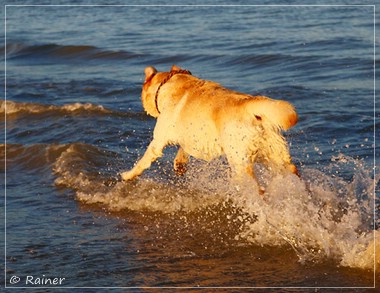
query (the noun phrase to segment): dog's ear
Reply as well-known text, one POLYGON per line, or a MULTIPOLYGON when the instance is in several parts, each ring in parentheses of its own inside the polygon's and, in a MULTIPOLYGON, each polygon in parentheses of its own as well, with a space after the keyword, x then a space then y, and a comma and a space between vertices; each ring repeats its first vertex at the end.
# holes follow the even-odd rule
POLYGON ((145 82, 146 82, 153 78, 153 77, 157 72, 157 70, 152 66, 148 66, 150 67, 146 67, 144 71, 145 75, 145 82))
POLYGON ((176 65, 172 65, 171 70, 171 72, 175 71, 179 71, 183 69, 181 68, 180 67, 176 65))

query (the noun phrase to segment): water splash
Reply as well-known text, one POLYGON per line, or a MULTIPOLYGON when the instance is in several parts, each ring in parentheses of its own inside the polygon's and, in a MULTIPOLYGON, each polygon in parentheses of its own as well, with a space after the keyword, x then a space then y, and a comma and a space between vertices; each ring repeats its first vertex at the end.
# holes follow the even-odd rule
POLYGON ((380 250, 379 243, 374 243, 374 239, 379 237, 378 231, 374 232, 375 205, 374 200, 374 188, 380 178, 373 180, 369 171, 362 161, 341 155, 339 159, 333 159, 334 169, 339 167, 347 171, 347 165, 355 166, 356 170, 351 182, 335 175, 313 169, 302 170, 302 180, 293 175, 278 175, 270 179, 268 183, 266 200, 264 205, 257 201, 246 204, 250 198, 250 194, 239 193, 239 204, 244 203, 245 210, 249 213, 257 213, 257 221, 253 223, 247 223, 245 231, 240 236, 256 244, 280 246, 288 244, 293 248, 302 262, 309 261, 317 262, 327 258, 333 258, 341 264, 339 265, 366 268, 373 268, 375 263, 373 250, 380 250))
POLYGON ((111 168, 100 172, 99 161, 111 161, 115 158, 98 149, 84 145, 74 144, 65 150, 54 164, 54 171, 57 177, 55 183, 75 190, 77 200, 86 204, 97 204, 110 211, 126 210, 159 212, 165 214, 186 214, 201 210, 216 209, 221 206, 227 207, 230 212, 226 220, 238 220, 240 228, 235 231, 235 239, 243 243, 252 243, 263 246, 291 246, 301 262, 319 262, 331 258, 340 265, 370 269, 379 264, 378 259, 374 260, 374 251, 380 256, 379 235, 374 226, 375 211, 374 188, 380 178, 373 179, 369 168, 361 161, 342 155, 331 158, 331 164, 323 170, 309 169, 300 170, 302 179, 292 174, 280 174, 272 175, 259 165, 255 170, 260 176, 260 183, 265 185, 266 191, 264 196, 259 195, 257 187, 251 180, 235 183, 230 178, 228 166, 223 160, 217 160, 207 163, 197 161, 189 166, 189 170, 185 177, 180 179, 169 176, 160 179, 153 171, 152 176, 145 176, 133 182, 121 182, 115 176, 115 171, 111 168), (354 174, 350 179, 338 176, 336 170, 346 174, 349 168, 354 168, 354 174))

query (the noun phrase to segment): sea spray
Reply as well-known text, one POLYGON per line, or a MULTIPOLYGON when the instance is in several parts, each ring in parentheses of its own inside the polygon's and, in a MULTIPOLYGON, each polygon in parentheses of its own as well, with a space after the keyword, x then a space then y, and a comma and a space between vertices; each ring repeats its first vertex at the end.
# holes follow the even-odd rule
MULTIPOLYGON (((111 212, 126 210, 141 212, 154 212, 185 216, 195 212, 204 211, 207 215, 210 210, 215 209, 214 215, 221 206, 227 207, 227 217, 225 211, 221 214, 229 221, 234 221, 235 233, 234 239, 242 245, 252 243, 262 246, 289 246, 294 250, 301 262, 320 262, 331 258, 342 266, 366 268, 373 268, 374 260, 373 251, 379 248, 374 243, 374 238, 377 234, 373 233, 374 205, 373 185, 379 180, 372 178, 367 166, 361 161, 342 156, 332 160, 333 166, 327 166, 325 170, 301 169, 301 178, 291 174, 273 174, 258 165, 256 172, 260 174, 260 184, 265 184, 265 194, 259 194, 257 185, 249 178, 238 183, 231 180, 228 166, 223 158, 209 163, 192 161, 187 174, 181 178, 169 175, 158 178, 155 172, 130 182, 123 182, 109 172, 99 172, 99 165, 109 160, 115 161, 114 156, 94 147, 81 144, 74 144, 65 150, 55 162, 54 169, 56 176, 56 184, 74 190, 77 200, 86 204, 97 204, 111 212), (337 175, 336 169, 347 170, 348 163, 355 167, 354 175, 349 179, 337 175), (328 173, 334 169, 334 174, 328 173)), ((170 168, 168 164, 162 168, 170 168)))
MULTIPOLYGON (((246 194, 242 192, 236 195, 238 205, 244 202, 244 210, 249 213, 257 214, 257 221, 253 223, 247 223, 247 227, 240 237, 260 245, 291 245, 301 261, 321 261, 328 258, 335 259, 340 265, 367 268, 373 268, 375 260, 371 251, 379 249, 379 244, 374 243, 375 235, 373 221, 375 211, 373 203, 374 197, 373 186, 377 181, 370 178, 366 170, 358 169, 351 181, 345 181, 337 176, 333 176, 314 170, 303 170, 301 179, 291 175, 278 175, 272 178, 268 184, 265 196, 267 199, 263 205, 258 206, 257 201, 248 206, 245 197, 251 197, 250 193, 246 194)), ((345 158, 344 163, 348 162, 355 163, 356 168, 365 168, 364 164, 351 158, 345 158)))

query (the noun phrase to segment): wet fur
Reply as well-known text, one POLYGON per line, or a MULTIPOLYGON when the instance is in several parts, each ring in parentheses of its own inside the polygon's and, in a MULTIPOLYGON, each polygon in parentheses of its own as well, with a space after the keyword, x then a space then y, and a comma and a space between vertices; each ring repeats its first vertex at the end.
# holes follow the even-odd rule
POLYGON ((151 163, 161 156, 166 145, 179 145, 179 149, 174 162, 174 169, 179 173, 186 172, 186 164, 190 156, 209 161, 220 156, 225 155, 234 174, 238 178, 246 174, 254 178, 253 163, 259 161, 278 171, 289 171, 297 174, 297 168, 292 164, 287 144, 280 131, 288 129, 296 124, 298 118, 293 106, 286 101, 274 100, 264 96, 252 96, 227 89, 214 82, 203 80, 191 75, 179 73, 174 75, 160 87, 161 82, 172 72, 183 70, 174 64, 170 72, 159 72, 153 67, 146 67, 145 72, 145 80, 142 91, 142 101, 145 111, 150 115, 157 118, 152 140, 143 156, 131 170, 120 174, 124 180, 130 180, 141 174, 144 170, 150 167, 151 163), (155 98, 158 89, 157 103, 155 98))

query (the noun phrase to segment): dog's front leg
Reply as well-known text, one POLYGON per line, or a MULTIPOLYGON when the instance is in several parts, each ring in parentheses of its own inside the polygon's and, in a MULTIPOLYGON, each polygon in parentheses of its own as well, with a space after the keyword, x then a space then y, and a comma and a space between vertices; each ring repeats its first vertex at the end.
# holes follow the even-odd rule
POLYGON ((182 147, 180 147, 174 160, 174 170, 177 175, 184 175, 185 172, 186 174, 187 168, 186 166, 189 158, 189 155, 184 151, 182 147))
POLYGON ((130 171, 128 171, 121 173, 121 176, 123 180, 129 180, 133 179, 141 174, 142 172, 150 167, 152 162, 153 162, 158 158, 162 156, 162 152, 166 144, 162 144, 157 142, 158 141, 153 140, 148 147, 144 155, 135 165, 130 171))

